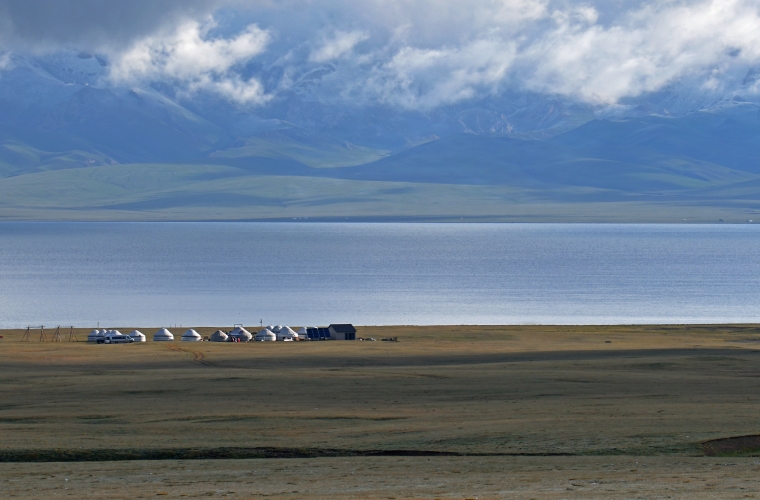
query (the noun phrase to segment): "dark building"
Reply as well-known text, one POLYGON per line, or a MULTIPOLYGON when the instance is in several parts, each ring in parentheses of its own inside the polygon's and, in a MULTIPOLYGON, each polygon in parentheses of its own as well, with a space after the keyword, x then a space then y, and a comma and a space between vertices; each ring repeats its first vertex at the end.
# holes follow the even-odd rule
POLYGON ((356 330, 352 324, 332 324, 328 327, 330 335, 331 340, 356 340, 356 330))

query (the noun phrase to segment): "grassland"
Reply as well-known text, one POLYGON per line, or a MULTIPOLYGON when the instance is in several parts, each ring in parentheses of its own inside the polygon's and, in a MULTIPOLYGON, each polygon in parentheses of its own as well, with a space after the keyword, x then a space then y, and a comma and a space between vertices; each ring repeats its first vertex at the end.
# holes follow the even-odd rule
POLYGON ((134 164, 130 165, 105 165, 63 170, 50 170, 0 178, 0 220, 107 221, 185 221, 248 220, 415 221, 582 222, 713 222, 742 223, 749 219, 758 219, 757 186, 751 185, 741 192, 723 189, 720 196, 706 197, 699 193, 675 192, 643 195, 586 187, 555 187, 550 190, 499 185, 489 186, 357 180, 301 176, 253 175, 233 166, 215 165, 134 164))
POLYGON ((752 439, 717 448, 711 445, 716 439, 760 434, 760 328, 750 325, 729 326, 509 327, 363 327, 359 337, 399 336, 399 342, 316 342, 227 344, 174 342, 109 346, 80 343, 20 342, 22 331, 4 331, 0 346, 0 488, 6 497, 139 498, 166 492, 168 497, 232 495, 236 497, 395 498, 589 498, 670 497, 740 498, 760 494, 757 477, 760 447, 752 439))

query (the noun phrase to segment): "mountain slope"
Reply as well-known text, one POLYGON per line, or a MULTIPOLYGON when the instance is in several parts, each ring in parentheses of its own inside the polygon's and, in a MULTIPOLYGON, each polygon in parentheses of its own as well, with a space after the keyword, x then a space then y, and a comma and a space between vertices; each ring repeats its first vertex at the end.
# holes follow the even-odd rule
MULTIPOLYGON (((676 154, 666 155, 657 151, 632 148, 632 153, 613 148, 606 150, 606 144, 616 141, 623 143, 628 139, 624 133, 614 130, 599 148, 593 140, 585 144, 573 137, 561 136, 555 141, 527 141, 501 137, 488 137, 464 135, 440 139, 366 165, 347 169, 346 177, 351 179, 486 185, 498 184, 522 187, 549 189, 561 186, 583 186, 643 193, 655 191, 705 188, 717 185, 748 181, 757 176, 750 171, 738 170, 700 158, 691 158, 676 154)), ((593 129, 597 127, 609 132, 610 124, 605 122, 596 122, 583 127, 593 129)), ((749 156, 752 148, 740 152, 749 156)))
POLYGON ((656 164, 662 158, 688 158, 701 162, 707 162, 753 173, 760 174, 760 106, 752 103, 737 103, 732 106, 692 113, 680 118, 648 117, 626 120, 594 120, 562 135, 549 139, 550 144, 568 147, 584 155, 627 162, 656 164))
POLYGON ((67 52, 45 57, 13 57, 9 66, 0 71, 0 198, 0 217, 25 217, 39 209, 48 214, 114 213, 115 206, 126 219, 157 210, 168 220, 181 212, 206 219, 205 209, 234 218, 238 209, 254 218, 290 215, 297 198, 304 214, 353 214, 413 217, 456 217, 438 197, 441 193, 462 200, 456 193, 467 193, 468 203, 457 202, 457 210, 487 218, 489 210, 507 217, 498 205, 550 203, 566 212, 569 206, 599 207, 606 203, 646 203, 648 207, 728 207, 750 215, 756 208, 756 188, 760 174, 760 100, 752 91, 753 80, 717 98, 677 87, 632 100, 622 107, 603 110, 556 96, 524 92, 505 93, 425 110, 409 110, 379 103, 352 104, 323 94, 322 81, 336 76, 334 65, 326 64, 298 77, 264 106, 244 107, 203 92, 182 92, 168 84, 117 86, 108 79, 108 60, 89 54, 67 52), (284 195, 277 197, 259 191, 268 187, 284 195), (306 195, 288 194, 287 183, 306 195), (321 198, 319 188, 334 194, 321 198))

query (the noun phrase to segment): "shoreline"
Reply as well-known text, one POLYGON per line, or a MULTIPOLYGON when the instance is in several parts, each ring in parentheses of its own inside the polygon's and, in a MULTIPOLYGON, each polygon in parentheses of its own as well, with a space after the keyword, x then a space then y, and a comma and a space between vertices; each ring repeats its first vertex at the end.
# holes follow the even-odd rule
MULTIPOLYGON (((469 328, 490 330, 495 329, 548 329, 552 330, 561 329, 603 329, 607 328, 616 329, 620 328, 624 329, 693 328, 699 330, 745 330, 751 334, 753 329, 760 333, 760 322, 732 322, 722 323, 710 322, 702 323, 692 322, 690 323, 601 323, 579 324, 546 323, 542 324, 428 324, 423 325, 407 324, 381 325, 353 325, 357 330, 357 339, 361 336, 358 332, 359 329, 373 332, 385 330, 394 331, 402 330, 457 329, 465 329, 469 328)), ((84 335, 97 328, 118 330, 125 335, 133 330, 139 330, 147 336, 163 328, 180 335, 188 329, 194 329, 203 336, 208 335, 217 330, 227 331, 232 330, 234 326, 195 326, 191 325, 142 327, 128 326, 120 326, 100 327, 96 326, 90 327, 73 327, 77 337, 84 335)), ((22 335, 26 332, 26 327, 19 328, 0 328, 0 334, 3 338, 16 340, 15 336, 22 335)), ((56 327, 60 326, 60 334, 68 337, 71 326, 58 325, 53 327, 45 326, 45 336, 50 336, 55 333, 56 327)), ((255 333, 268 325, 242 325, 248 332, 255 333)), ((40 333, 39 322, 31 330, 31 334, 40 333)), ((287 325, 295 330, 304 326, 312 327, 310 325, 287 325)))

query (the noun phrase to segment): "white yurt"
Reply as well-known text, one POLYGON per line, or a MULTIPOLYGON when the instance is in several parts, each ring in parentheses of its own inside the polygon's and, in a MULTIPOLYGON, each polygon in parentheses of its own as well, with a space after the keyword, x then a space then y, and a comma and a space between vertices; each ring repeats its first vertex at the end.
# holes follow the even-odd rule
POLYGON ((174 337, 172 333, 166 328, 162 328, 156 332, 153 337, 153 342, 166 341, 173 341, 174 337))
POLYGON ((299 338, 307 338, 307 328, 305 327, 301 327, 298 331, 299 338))
POLYGON ((298 338, 298 334, 294 331, 288 326, 285 326, 280 329, 280 331, 276 332, 276 336, 278 341, 293 341, 298 338))
POLYGON ((270 328, 269 329, 274 333, 279 333, 282 329, 283 327, 280 325, 275 325, 274 327, 270 328))
POLYGON ((91 342, 96 343, 99 339, 104 337, 105 335, 105 330, 102 331, 98 329, 94 329, 89 333, 87 338, 87 342, 91 342))
POLYGON ((203 340, 201 336, 198 332, 193 329, 188 329, 181 337, 180 341, 193 342, 198 342, 203 340))
POLYGON ((237 327, 229 333, 229 337, 238 338, 242 342, 248 342, 253 339, 253 335, 244 328, 242 327, 237 327))
POLYGON ((267 328, 264 328, 256 334, 255 339, 257 341, 276 341, 277 337, 272 331, 267 328))
POLYGON ((121 332, 119 330, 113 329, 115 330, 109 330, 108 333, 112 335, 121 335, 121 332))
POLYGON ((133 330, 133 331, 129 333, 129 337, 133 339, 135 343, 136 342, 146 342, 146 337, 143 333, 138 330, 133 330))
POLYGON ((208 339, 212 342, 224 342, 228 341, 228 336, 225 332, 221 330, 218 330, 212 334, 208 339))

